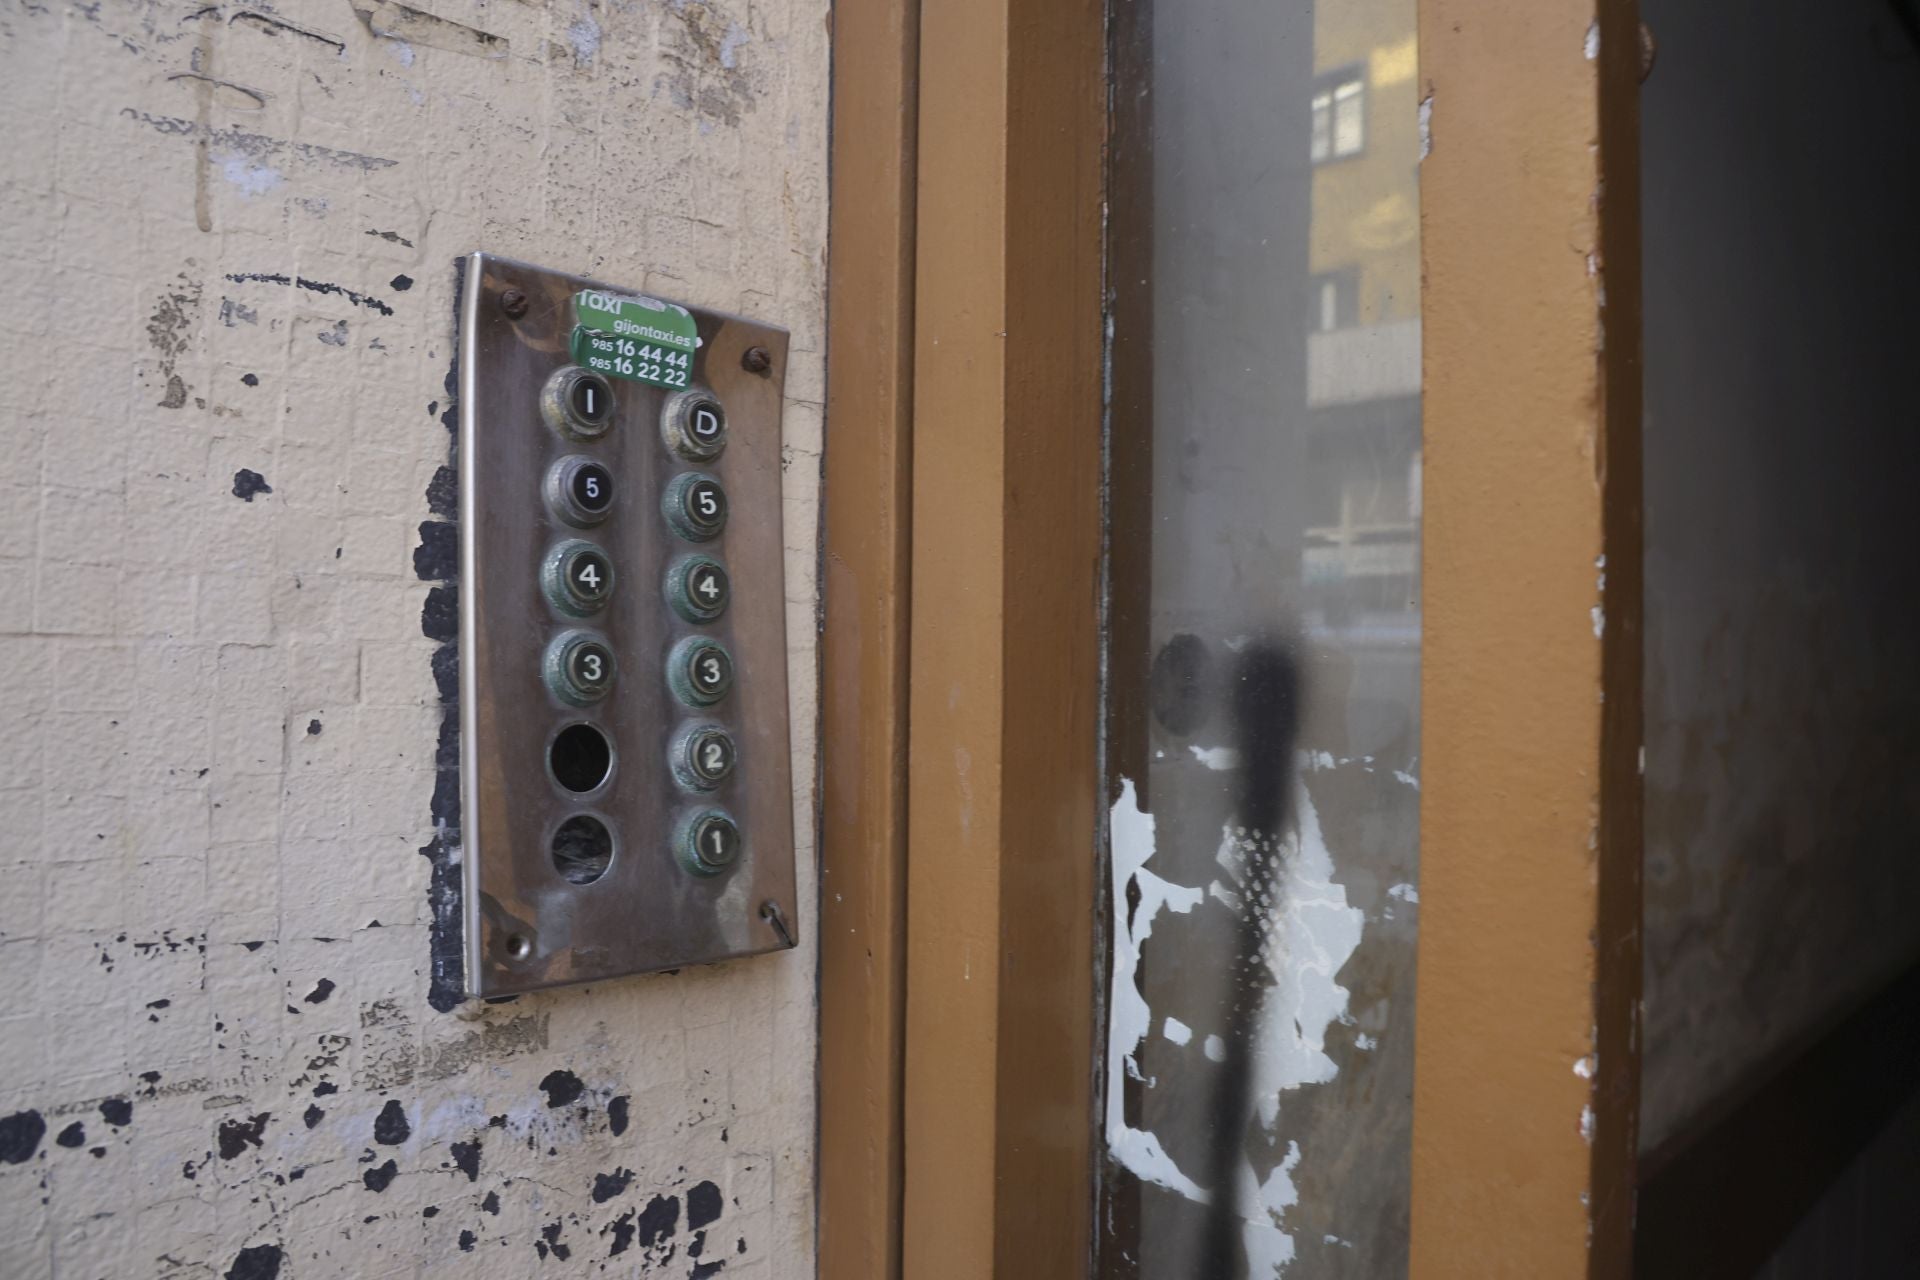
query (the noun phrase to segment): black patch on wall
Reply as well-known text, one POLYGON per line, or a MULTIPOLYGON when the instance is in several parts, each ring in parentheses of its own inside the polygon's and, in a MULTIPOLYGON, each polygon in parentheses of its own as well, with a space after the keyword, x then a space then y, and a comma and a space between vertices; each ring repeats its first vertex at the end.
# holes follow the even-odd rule
POLYGON ((382 1145, 397 1145, 406 1141, 411 1134, 411 1128, 403 1106, 398 1100, 389 1098, 376 1118, 374 1126, 375 1142, 382 1145))
POLYGON ((312 1130, 324 1119, 326 1112, 316 1104, 310 1104, 306 1109, 303 1115, 305 1126, 308 1130, 312 1130))
POLYGON ((262 474, 242 467, 235 474, 231 491, 234 496, 250 503, 257 494, 274 492, 262 474))
POLYGON ((481 1203, 481 1209, 497 1217, 501 1211, 500 1203, 497 1192, 489 1191, 481 1203))
POLYGON ((723 1198, 719 1188, 711 1181, 702 1181, 687 1193, 687 1225, 690 1230, 699 1230, 718 1220, 724 1210, 723 1198))
POLYGON ((462 1229, 458 1239, 458 1247, 465 1252, 471 1252, 476 1244, 476 1236, 472 1231, 462 1229))
POLYGON ((248 1247, 240 1252, 231 1266, 224 1274, 224 1280, 275 1280, 279 1275, 283 1259, 283 1252, 278 1246, 267 1244, 248 1247))
POLYGON ((634 1221, 635 1213, 630 1209, 609 1224, 613 1237, 609 1252, 610 1257, 619 1255, 631 1246, 635 1233, 634 1221))
MULTIPOLYGON (((320 978, 312 990, 304 998, 305 1002, 312 1004, 319 1004, 325 1002, 336 988, 336 984, 325 978, 320 978)), ((309 727, 309 733, 314 733, 318 731, 316 727, 309 727)), ((314 725, 318 725, 317 720, 314 725)))
POLYGON ((640 1244, 643 1249, 648 1249, 671 1238, 676 1231, 679 1217, 679 1198, 671 1195, 663 1196, 655 1195, 642 1211, 638 1220, 640 1244))
POLYGON ((131 1102, 123 1098, 109 1098, 99 1103, 99 1112, 109 1125, 123 1127, 130 1124, 133 1110, 131 1102))
MULTIPOLYGON (((457 443, 458 341, 444 382, 448 399, 443 421, 449 425, 449 460, 431 479, 425 494, 430 512, 442 520, 421 524, 421 547, 415 553, 416 571, 429 581, 437 581, 423 609, 422 632, 439 642, 430 662, 442 709, 441 743, 458 740, 460 718, 457 589, 458 502, 457 443), (446 579, 429 577, 429 573, 449 575, 446 579)), ((461 846, 461 809, 457 750, 441 750, 430 808, 435 837, 418 851, 431 865, 428 893, 430 912, 428 1005, 444 1014, 457 1006, 465 995, 461 873, 455 857, 461 846)), ((457 318, 464 286, 464 258, 454 263, 454 313, 457 318)))
POLYGON ((264 1130, 270 1118, 270 1113, 259 1113, 246 1120, 229 1120, 222 1123, 217 1130, 217 1144, 221 1160, 231 1160, 242 1154, 249 1146, 261 1148, 264 1130))
POLYGON ((84 1145, 86 1141, 84 1127, 80 1121, 74 1121, 64 1128, 58 1135, 55 1140, 58 1145, 67 1148, 78 1148, 84 1145))
POLYGON ((542 1079, 538 1087, 547 1094, 547 1109, 557 1109, 572 1103, 581 1097, 585 1090, 584 1085, 574 1073, 565 1069, 556 1069, 542 1079))
POLYGON ((480 1139, 476 1138, 469 1142, 454 1142, 450 1149, 456 1167, 468 1177, 469 1182, 477 1182, 482 1146, 480 1139))
POLYGON ((623 1135, 629 1124, 628 1108, 630 1099, 628 1095, 618 1095, 610 1100, 607 1107, 610 1131, 615 1136, 623 1135))
POLYGON ((620 1167, 612 1173, 596 1173, 590 1196, 595 1204, 602 1204, 625 1192, 635 1176, 634 1171, 620 1167))
POLYGON ((368 1189, 377 1193, 383 1193, 397 1176, 397 1162, 389 1158, 385 1163, 375 1168, 369 1168, 363 1172, 363 1181, 368 1189))

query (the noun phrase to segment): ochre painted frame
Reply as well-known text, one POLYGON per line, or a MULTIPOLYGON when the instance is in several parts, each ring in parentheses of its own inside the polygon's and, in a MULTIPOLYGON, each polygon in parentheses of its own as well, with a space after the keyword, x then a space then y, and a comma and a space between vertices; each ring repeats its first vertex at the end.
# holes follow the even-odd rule
POLYGON ((1638 1074, 1635 1020, 1639 988, 1641 643, 1638 15, 1635 0, 1420 0, 1420 62, 1432 147, 1421 168, 1424 346, 1424 590, 1422 842, 1411 1259, 1417 1277, 1626 1277, 1630 1269, 1638 1074))
POLYGON ((905 1023, 906 776, 914 240, 918 0, 843 0, 834 7, 832 176, 824 513, 822 683, 819 1223, 817 1274, 850 1280, 893 1280, 901 1274, 902 1060, 905 1023))
MULTIPOLYGON (((1100 316, 1104 13, 1099 0, 849 0, 836 6, 824 639, 819 1276, 840 1280, 1080 1276, 1087 1265, 1090 1219, 1100 543, 1100 316)), ((1632 0, 1420 0, 1421 62, 1433 147, 1422 167, 1425 346, 1425 653, 1419 1040, 1416 1060, 1412 1269, 1414 1276, 1626 1276, 1630 1251, 1637 1087, 1640 639, 1637 7, 1632 0)))

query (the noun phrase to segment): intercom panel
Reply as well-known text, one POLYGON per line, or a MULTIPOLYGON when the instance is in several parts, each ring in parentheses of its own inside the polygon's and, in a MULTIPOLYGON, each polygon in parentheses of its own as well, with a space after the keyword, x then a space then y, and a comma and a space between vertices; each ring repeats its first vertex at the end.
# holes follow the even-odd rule
POLYGON ((780 424, 788 336, 783 330, 488 255, 464 260, 460 308, 461 758, 466 975, 470 994, 491 996, 765 952, 794 945, 795 893, 786 675, 780 424))

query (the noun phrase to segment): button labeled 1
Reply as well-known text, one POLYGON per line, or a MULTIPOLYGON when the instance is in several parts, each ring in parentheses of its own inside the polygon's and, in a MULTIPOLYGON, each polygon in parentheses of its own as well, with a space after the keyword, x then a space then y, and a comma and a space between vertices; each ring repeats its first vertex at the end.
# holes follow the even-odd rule
POLYGON ((706 876, 717 875, 735 864, 743 851, 744 841, 738 826, 728 814, 718 809, 697 810, 681 822, 676 833, 676 853, 683 866, 697 875, 706 876))

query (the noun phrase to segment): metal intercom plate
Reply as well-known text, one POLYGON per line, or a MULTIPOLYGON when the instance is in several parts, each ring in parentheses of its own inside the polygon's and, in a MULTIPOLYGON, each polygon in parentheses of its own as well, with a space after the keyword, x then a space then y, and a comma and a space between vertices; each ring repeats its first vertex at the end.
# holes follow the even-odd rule
POLYGON ((759 953, 794 945, 795 896, 786 676, 780 432, 786 332, 492 256, 477 253, 464 260, 460 309, 461 755, 466 978, 471 995, 491 996, 759 953))

